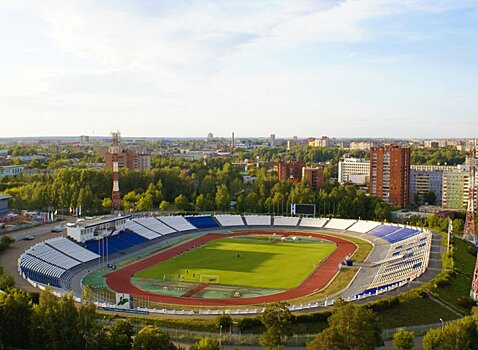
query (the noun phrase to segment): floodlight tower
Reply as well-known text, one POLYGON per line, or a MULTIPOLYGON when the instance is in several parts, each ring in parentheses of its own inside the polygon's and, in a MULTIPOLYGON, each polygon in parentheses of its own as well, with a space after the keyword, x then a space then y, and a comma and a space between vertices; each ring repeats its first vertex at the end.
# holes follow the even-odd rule
POLYGON ((475 193, 476 195, 475 186, 476 186, 475 181, 476 165, 475 161, 476 155, 476 139, 475 144, 470 151, 470 154, 468 158, 469 172, 469 176, 468 199, 466 217, 464 229, 463 239, 471 242, 476 245, 476 230, 475 207, 475 193))
POLYGON ((121 135, 119 131, 115 131, 117 132, 112 132, 112 146, 110 147, 110 151, 112 158, 112 168, 113 166, 112 173, 113 184, 112 195, 112 212, 119 212, 121 208, 121 199, 119 189, 119 172, 118 159, 118 155, 120 148, 121 135))
MULTIPOLYGON (((476 228, 474 200, 475 192, 475 173, 476 139, 471 151, 470 159, 470 181, 468 205, 465 224, 464 229, 464 238, 469 240, 476 244, 476 228)), ((478 301, 478 260, 477 258, 475 265, 471 288, 470 295, 473 300, 478 301)))

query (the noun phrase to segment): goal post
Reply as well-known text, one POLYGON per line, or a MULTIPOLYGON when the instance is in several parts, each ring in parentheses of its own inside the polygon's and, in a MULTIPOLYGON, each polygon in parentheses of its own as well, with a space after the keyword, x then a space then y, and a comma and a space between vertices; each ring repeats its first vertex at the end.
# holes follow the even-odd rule
POLYGON ((215 275, 201 274, 200 277, 200 282, 205 283, 219 283, 219 275, 215 275))

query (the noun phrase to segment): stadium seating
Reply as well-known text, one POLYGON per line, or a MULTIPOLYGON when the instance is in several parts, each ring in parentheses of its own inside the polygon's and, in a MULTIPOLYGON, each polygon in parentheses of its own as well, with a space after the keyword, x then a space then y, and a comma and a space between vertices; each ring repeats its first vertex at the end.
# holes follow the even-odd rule
POLYGON ((330 229, 345 230, 349 227, 353 225, 356 221, 356 220, 336 219, 330 219, 330 221, 323 227, 330 229))
POLYGON ((128 220, 123 228, 128 229, 142 236, 149 240, 151 240, 160 237, 161 235, 139 224, 134 220, 128 220))
POLYGON ((271 217, 266 215, 246 215, 248 216, 244 216, 245 222, 246 220, 247 225, 252 226, 270 226, 271 224, 271 217))
POLYGON ((48 245, 42 242, 42 243, 37 244, 26 251, 27 254, 33 256, 50 264, 62 268, 69 269, 76 266, 80 264, 81 262, 66 255, 62 253, 48 245))
POLYGON ((106 239, 102 239, 104 240, 92 240, 85 242, 85 248, 93 252, 102 256, 109 255, 110 255, 119 251, 109 244, 106 243, 106 239))
POLYGON ((182 216, 165 216, 163 217, 158 217, 159 220, 178 231, 182 232, 196 229, 196 227, 194 226, 182 216))
POLYGON ((220 225, 224 227, 235 226, 244 226, 244 222, 241 215, 237 215, 219 214, 220 215, 215 215, 216 220, 220 223, 220 225))
POLYGON ((189 221, 191 224, 200 229, 207 228, 220 227, 218 223, 219 222, 216 222, 212 216, 208 215, 206 216, 191 216, 185 217, 187 221, 189 221))
POLYGON ((351 231, 352 231, 360 233, 366 233, 370 231, 380 225, 378 222, 368 221, 358 221, 346 230, 351 231))
POLYGON ((136 222, 152 231, 161 235, 166 235, 177 231, 166 225, 160 221, 158 219, 149 217, 150 218, 141 218, 135 219, 136 222))
POLYGON ((327 223, 328 219, 326 218, 302 218, 300 223, 300 227, 306 227, 321 228, 327 223))
POLYGON ((277 226, 297 226, 298 223, 300 218, 298 217, 288 217, 278 216, 274 216, 273 221, 274 225, 277 226))
POLYGON ((384 236, 381 237, 391 243, 393 243, 398 242, 411 237, 420 233, 420 230, 409 228, 404 227, 394 232, 384 236))
POLYGON ((400 229, 401 227, 399 226, 385 225, 381 225, 367 233, 376 237, 382 237, 392 233, 400 229))
POLYGON ((128 241, 132 243, 132 245, 136 244, 140 244, 146 241, 148 241, 148 239, 131 231, 124 231, 126 232, 122 232, 121 239, 128 241))
POLYGON ((59 279, 66 270, 62 268, 52 265, 29 254, 23 254, 19 259, 19 272, 27 278, 40 283, 47 284, 57 287, 60 287, 59 279))
POLYGON ((67 238, 63 237, 58 237, 45 241, 45 243, 71 257, 82 262, 86 262, 90 261, 99 257, 99 255, 92 252, 84 248, 73 242, 67 238))

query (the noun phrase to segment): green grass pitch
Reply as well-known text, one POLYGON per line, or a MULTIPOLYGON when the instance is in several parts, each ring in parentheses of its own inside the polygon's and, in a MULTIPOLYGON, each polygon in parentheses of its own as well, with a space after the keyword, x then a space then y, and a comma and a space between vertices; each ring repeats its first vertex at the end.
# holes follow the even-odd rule
POLYGON ((142 278, 163 279, 164 274, 181 275, 191 279, 193 274, 197 277, 202 274, 219 276, 219 284, 279 289, 290 289, 297 286, 314 270, 314 266, 324 260, 335 251, 336 245, 330 242, 270 242, 265 239, 239 238, 235 237, 213 240, 205 245, 187 252, 139 272, 134 276, 142 278))

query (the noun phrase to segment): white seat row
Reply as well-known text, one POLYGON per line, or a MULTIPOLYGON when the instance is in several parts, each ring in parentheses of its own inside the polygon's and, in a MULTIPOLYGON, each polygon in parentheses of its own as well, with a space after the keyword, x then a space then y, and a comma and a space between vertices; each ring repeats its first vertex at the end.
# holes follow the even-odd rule
POLYGON ((334 219, 333 217, 325 226, 325 228, 331 229, 346 230, 356 222, 356 220, 338 219, 334 219))
POLYGON ((74 267, 80 264, 81 262, 70 257, 66 255, 43 243, 40 243, 25 251, 30 255, 34 256, 51 264, 57 266, 67 269, 74 267))
POLYGON ((150 240, 160 237, 161 235, 157 233, 152 231, 144 226, 140 225, 133 220, 130 220, 125 223, 125 228, 129 229, 136 233, 137 234, 142 236, 150 240))
POLYGON ((380 225, 380 223, 372 221, 358 221, 350 227, 347 230, 361 233, 366 233, 380 225))
POLYGON ((244 226, 244 222, 242 219, 241 215, 240 215, 218 214, 220 215, 215 215, 215 217, 220 224, 220 225, 224 227, 233 226, 244 226))
POLYGON ((21 268, 26 268, 39 273, 52 277, 59 278, 66 270, 62 268, 49 264, 28 254, 23 254, 20 258, 20 264, 19 264, 21 268))
POLYGON ((82 262, 87 262, 95 259, 99 257, 99 255, 88 250, 84 248, 64 237, 57 237, 44 242, 67 255, 72 257, 82 262))
POLYGON ((328 219, 326 218, 302 218, 300 225, 300 227, 310 227, 321 228, 327 223, 328 219))
POLYGON ((178 231, 184 231, 193 230, 197 228, 187 221, 184 217, 180 216, 165 216, 163 217, 158 217, 159 220, 178 231))
POLYGON ((162 235, 166 235, 177 231, 166 225, 162 222, 155 218, 149 218, 143 218, 135 219, 138 223, 148 228, 153 231, 162 235))
POLYGON ((248 215, 243 217, 246 221, 247 225, 252 226, 270 226, 271 224, 271 216, 263 215, 248 215))
POLYGON ((298 223, 300 218, 298 217, 288 217, 278 216, 274 216, 274 220, 273 222, 275 226, 297 226, 298 223))

